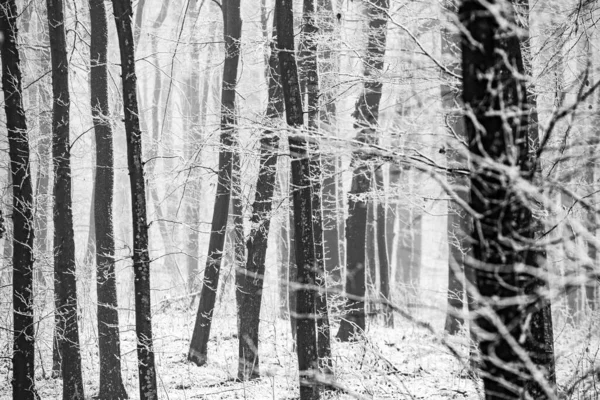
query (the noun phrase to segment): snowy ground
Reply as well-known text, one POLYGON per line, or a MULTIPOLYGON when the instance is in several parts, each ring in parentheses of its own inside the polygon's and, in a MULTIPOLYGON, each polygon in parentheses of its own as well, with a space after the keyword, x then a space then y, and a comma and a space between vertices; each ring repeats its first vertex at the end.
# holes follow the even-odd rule
MULTIPOLYGON (((195 317, 195 310, 186 310, 187 300, 159 309, 154 316, 156 357, 160 398, 166 400, 191 399, 293 399, 298 397, 297 362, 288 321, 263 313, 260 350, 262 379, 248 383, 231 382, 237 371, 237 349, 236 324, 231 302, 222 301, 213 324, 213 334, 209 346, 209 364, 200 368, 185 361, 195 317)), ((382 328, 372 323, 367 333, 368 341, 352 343, 333 342, 333 361, 337 385, 365 399, 478 399, 477 385, 469 376, 464 360, 456 360, 445 345, 452 345, 462 356, 467 356, 467 343, 464 336, 449 338, 439 334, 433 334, 396 314, 396 327, 392 329, 382 328)), ((562 318, 557 314, 556 344, 559 383, 564 387, 594 365, 599 348, 597 337, 598 323, 583 323, 581 328, 576 330, 560 322, 562 318)), ((97 393, 98 365, 95 330, 91 323, 82 327, 82 351, 86 392, 88 398, 97 393)), ((134 325, 124 325, 122 332, 123 376, 130 399, 138 398, 134 325)), ((36 372, 37 386, 42 399, 59 399, 61 392, 61 380, 48 379, 51 357, 50 346, 41 339, 36 372), (40 353, 43 362, 39 363, 40 353)), ((2 336, 2 354, 0 372, 0 399, 10 398, 10 367, 8 335, 2 336)), ((597 397, 593 381, 587 380, 570 399, 589 399, 597 397)), ((439 311, 425 307, 413 314, 424 321, 431 320, 439 311)), ((324 398, 339 399, 355 398, 350 393, 328 393, 324 398)))

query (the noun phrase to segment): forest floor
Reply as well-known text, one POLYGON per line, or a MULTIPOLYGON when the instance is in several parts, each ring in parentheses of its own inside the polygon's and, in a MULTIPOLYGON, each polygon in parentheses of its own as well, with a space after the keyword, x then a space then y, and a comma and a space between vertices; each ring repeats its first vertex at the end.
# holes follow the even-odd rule
MULTIPOLYGON (((261 322, 260 365, 262 378, 251 382, 241 383, 233 380, 237 373, 237 350, 236 321, 231 302, 222 301, 214 319, 207 366, 198 367, 185 360, 195 319, 195 307, 188 309, 189 299, 165 307, 157 306, 153 319, 159 392, 160 400, 206 399, 298 399, 297 361, 288 320, 266 315, 261 322)), ((336 384, 344 390, 325 394, 323 399, 480 399, 480 382, 470 376, 467 365, 468 342, 464 334, 450 338, 396 315, 395 328, 384 328, 374 322, 370 324, 365 340, 352 343, 333 342, 333 366, 336 384), (461 361, 453 356, 448 345, 461 354, 461 361)), ((591 322, 584 328, 575 329, 565 324, 556 324, 555 335, 559 385, 562 391, 591 368, 596 368, 596 356, 600 350, 597 322, 591 322)), ((98 357, 94 324, 82 325, 82 352, 86 398, 91 399, 98 391, 98 357)), ((123 376, 130 399, 138 398, 134 324, 126 324, 122 332, 123 376)), ((36 361, 36 383, 41 399, 61 399, 61 380, 48 379, 52 348, 46 343, 39 352, 43 362, 36 361)), ((3 334, 0 342, 2 353, 0 359, 0 399, 10 399, 10 351, 9 335, 3 334)), ((598 398, 593 375, 582 382, 572 394, 562 398, 585 399, 598 398)), ((426 321, 430 312, 426 308, 417 314, 426 321)), ((121 316, 128 323, 132 323, 132 315, 121 316)), ((332 334, 337 333, 337 323, 333 323, 332 334)))

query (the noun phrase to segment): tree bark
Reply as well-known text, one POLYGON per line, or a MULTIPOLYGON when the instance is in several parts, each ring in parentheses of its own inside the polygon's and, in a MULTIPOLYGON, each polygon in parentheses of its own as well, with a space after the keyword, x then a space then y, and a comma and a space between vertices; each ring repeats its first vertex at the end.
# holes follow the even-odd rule
POLYGON ((536 246, 536 232, 540 227, 533 217, 530 206, 536 207, 535 202, 519 191, 515 179, 533 181, 536 162, 530 156, 531 115, 533 104, 526 88, 524 62, 515 25, 514 9, 510 2, 503 0, 493 1, 493 9, 476 0, 463 0, 459 10, 459 15, 467 33, 462 38, 463 99, 472 114, 465 119, 472 159, 470 206, 479 217, 475 219, 473 255, 478 264, 475 272, 477 285, 484 308, 476 323, 485 335, 480 337, 479 345, 482 357, 481 370, 487 399, 518 399, 527 391, 533 398, 544 399, 554 395, 555 387, 553 374, 554 366, 553 349, 548 347, 553 332, 546 330, 551 323, 550 308, 541 292, 540 279, 515 269, 522 264, 534 269, 543 268, 545 253, 536 246), (546 378, 544 385, 517 352, 525 336, 523 349, 546 378), (508 169, 519 170, 520 177, 509 176, 508 169), (515 296, 528 295, 528 300, 515 301, 515 296))
POLYGON ((98 339, 100 363, 100 378, 98 398, 103 400, 128 398, 123 383, 121 373, 120 338, 115 267, 115 246, 113 220, 114 164, 113 153, 113 134, 111 125, 108 92, 108 33, 107 18, 104 0, 89 0, 91 26, 90 57, 90 76, 91 110, 94 124, 96 148, 96 164, 93 199, 93 209, 97 274, 98 322, 98 339))
POLYGON ((135 70, 135 53, 131 23, 132 7, 130 0, 113 0, 113 5, 115 20, 119 41, 125 120, 125 126, 127 143, 128 167, 130 177, 133 235, 133 257, 136 321, 137 350, 140 400, 154 400, 158 399, 156 380, 156 371, 154 357, 151 315, 150 274, 150 264, 148 248, 148 227, 146 209, 146 195, 142 155, 142 134, 140 129, 139 112, 137 97, 137 80, 135 70))
POLYGON ((53 139, 54 184, 54 268, 56 311, 57 318, 61 320, 55 332, 58 336, 63 382, 63 400, 84 399, 84 394, 79 346, 79 338, 74 233, 73 229, 71 169, 70 164, 70 106, 68 65, 63 4, 62 0, 47 0, 47 6, 52 72, 53 102, 53 119, 52 123, 53 139))
MULTIPOLYGON (((346 317, 341 320, 340 326, 337 336, 341 341, 347 341, 359 334, 363 333, 365 329, 365 309, 364 305, 365 287, 365 254, 367 222, 367 210, 368 202, 366 197, 372 186, 372 173, 370 164, 361 158, 360 153, 354 153, 353 158, 354 169, 351 190, 348 194, 348 218, 346 224, 346 249, 347 259, 346 288, 346 317)), ((376 132, 379 114, 379 107, 382 94, 382 82, 376 78, 383 71, 387 34, 387 17, 384 12, 389 9, 389 0, 376 0, 367 5, 368 23, 368 40, 365 58, 363 90, 357 101, 353 115, 355 120, 354 127, 359 130, 356 140, 367 145, 378 142, 376 132)))
MULTIPOLYGON (((256 378, 260 375, 258 351, 259 343, 259 331, 260 313, 264 280, 267 245, 271 219, 272 203, 277 174, 277 152, 279 145, 279 136, 267 128, 262 134, 260 141, 260 164, 251 219, 252 227, 247 243, 247 259, 245 267, 236 276, 238 280, 237 284, 241 298, 239 313, 240 318, 238 379, 245 380, 256 378)), ((271 39, 270 46, 271 51, 268 60, 268 104, 266 114, 268 125, 275 125, 284 113, 278 55, 274 43, 271 39)), ((276 37, 276 23, 274 19, 273 36, 276 37)))
MULTIPOLYGON (((314 377, 318 367, 317 363, 318 359, 315 307, 315 291, 317 262, 315 251, 315 240, 313 220, 310 162, 306 140, 293 131, 289 135, 289 145, 292 156, 291 169, 291 188, 293 192, 294 225, 295 235, 295 252, 297 268, 295 317, 296 321, 296 336, 300 381, 300 399, 305 400, 320 399, 318 386, 314 384, 314 377)), ((279 61, 286 114, 286 122, 294 130, 300 129, 304 123, 298 73, 295 57, 293 23, 293 5, 291 0, 276 0, 275 14, 279 52, 279 61)))
POLYGON ((2 87, 4 95, 6 118, 9 146, 11 184, 13 196, 12 208, 13 230, 13 318, 13 342, 12 375, 13 400, 34 400, 38 398, 35 385, 34 320, 33 297, 33 271, 34 259, 33 254, 34 232, 33 207, 33 192, 30 172, 29 145, 22 95, 22 77, 20 67, 19 51, 17 45, 18 41, 17 22, 18 11, 14 0, 6 0, 0 8, 0 30, 3 34, 3 41, 1 49, 2 71, 2 87))
POLYGON ((317 325, 318 333, 317 338, 318 354, 321 365, 325 372, 330 372, 331 357, 330 338, 330 330, 327 301, 327 287, 324 260, 323 219, 321 202, 322 194, 322 164, 317 135, 319 134, 319 98, 320 92, 319 87, 317 35, 319 31, 316 21, 316 0, 303 0, 303 16, 302 33, 300 41, 301 55, 304 61, 304 80, 306 84, 308 119, 308 130, 313 139, 309 144, 311 190, 312 202, 311 200, 313 232, 315 251, 315 261, 317 269, 316 283, 319 287, 317 294, 315 312, 317 316, 317 325))
POLYGON ((232 156, 231 147, 233 143, 237 121, 236 114, 236 87, 242 23, 240 12, 240 0, 223 0, 222 7, 224 24, 225 58, 221 99, 221 135, 220 140, 222 146, 219 157, 219 170, 217 192, 215 200, 206 268, 200 296, 198 312, 188 355, 188 360, 200 366, 205 364, 207 360, 207 348, 215 302, 225 238, 229 205, 231 196, 232 156))
POLYGON ((375 188, 378 195, 376 210, 376 238, 378 250, 377 256, 379 263, 379 296, 382 303, 382 311, 385 327, 393 327, 393 315, 390 300, 390 271, 389 258, 387 243, 386 226, 387 214, 386 210, 387 206, 385 199, 385 187, 382 166, 378 166, 375 170, 374 177, 375 188))

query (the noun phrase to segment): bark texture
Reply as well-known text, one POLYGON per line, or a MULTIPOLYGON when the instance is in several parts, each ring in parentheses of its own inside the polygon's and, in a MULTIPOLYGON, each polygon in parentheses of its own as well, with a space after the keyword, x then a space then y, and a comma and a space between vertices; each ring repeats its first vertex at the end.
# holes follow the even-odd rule
POLYGON ((465 119, 472 159, 470 205, 478 217, 474 221, 474 240, 473 255, 477 263, 475 272, 477 287, 482 298, 480 315, 476 322, 482 333, 479 339, 482 361, 480 365, 486 399, 519 399, 527 392, 535 399, 549 398, 554 392, 552 337, 550 307, 544 298, 539 279, 515 268, 522 263, 534 269, 544 268, 545 254, 535 245, 536 232, 540 227, 533 217, 532 210, 539 206, 519 190, 518 179, 533 181, 536 161, 530 158, 531 108, 535 106, 528 95, 524 78, 525 69, 516 26, 514 8, 508 0, 493 1, 491 9, 476 0, 464 0, 460 6, 459 17, 466 30, 462 38, 463 99, 472 114, 465 119), (527 365, 520 354, 523 349, 534 365, 527 365), (528 295, 526 299, 515 301, 515 296, 528 295), (510 170, 518 172, 518 176, 511 176, 510 170), (544 383, 537 375, 545 375, 544 383))
POLYGON ((144 164, 142 160, 142 134, 140 129, 139 112, 137 96, 137 79, 135 69, 135 53, 132 30, 131 20, 133 12, 130 0, 113 0, 113 7, 119 43, 125 119, 125 126, 127 146, 128 166, 130 179, 133 235, 133 257, 136 321, 137 350, 140 400, 156 400, 158 397, 156 381, 156 371, 154 358, 151 310, 150 281, 150 263, 148 249, 148 230, 144 173, 144 164))
MULTIPOLYGON (((297 278, 295 287, 296 295, 295 317, 296 323, 296 338, 300 380, 300 399, 305 400, 320 399, 319 390, 314 381, 314 376, 318 368, 318 360, 315 306, 315 291, 317 262, 315 252, 315 239, 313 221, 310 162, 306 140, 293 131, 289 135, 289 148, 292 155, 291 170, 291 189, 293 193, 294 226, 295 236, 295 253, 297 268, 297 278)), ((279 60, 287 123, 293 130, 301 128, 304 122, 298 72, 295 57, 293 22, 293 5, 291 0, 276 0, 275 13, 277 32, 277 42, 279 49, 279 60)))
POLYGON ((120 338, 115 267, 115 246, 113 222, 113 200, 114 180, 113 137, 110 115, 108 92, 108 31, 107 18, 104 0, 89 0, 91 26, 90 53, 90 77, 91 109, 95 131, 96 155, 95 177, 93 199, 93 209, 97 274, 96 278, 98 305, 98 340, 100 363, 100 378, 98 398, 103 400, 128 398, 123 383, 121 373, 120 338))
POLYGON ((12 188, 13 250, 12 258, 13 270, 13 341, 12 376, 13 400, 34 400, 38 398, 35 387, 34 319, 33 298, 33 245, 34 241, 33 198, 29 154, 30 150, 22 94, 22 77, 20 67, 20 57, 17 45, 18 40, 17 19, 18 14, 15 0, 2 1, 0 8, 0 31, 3 35, 3 42, 1 46, 2 74, 2 87, 4 95, 6 118, 9 146, 11 184, 12 188))
POLYGON ((84 393, 79 345, 79 338, 74 233, 73 227, 71 170, 70 163, 70 104, 68 66, 63 0, 47 0, 47 7, 52 73, 53 103, 52 134, 52 150, 54 166, 54 214, 54 269, 56 309, 55 314, 57 322, 55 333, 60 354, 63 383, 63 400, 84 399, 84 393))

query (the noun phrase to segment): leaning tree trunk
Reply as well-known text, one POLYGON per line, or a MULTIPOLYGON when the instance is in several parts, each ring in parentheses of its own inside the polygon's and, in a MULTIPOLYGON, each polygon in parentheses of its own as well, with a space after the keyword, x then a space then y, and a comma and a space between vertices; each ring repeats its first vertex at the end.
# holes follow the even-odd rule
POLYGON ((226 53, 224 66, 221 102, 221 143, 222 147, 219 157, 219 169, 217 191, 214 207, 210 240, 204 278, 200 296, 198 311, 187 359, 200 366, 205 364, 207 360, 207 347, 213 315, 225 238, 229 205, 231 196, 232 154, 231 148, 236 127, 236 87, 242 24, 240 10, 240 0, 224 0, 222 6, 224 25, 224 36, 226 53))
POLYGON ((137 349, 140 399, 145 400, 154 400, 158 398, 154 357, 151 314, 150 277, 150 264, 148 248, 148 227, 146 209, 146 198, 144 174, 142 156, 142 134, 140 128, 139 113, 137 97, 137 80, 135 70, 135 54, 131 22, 132 9, 131 0, 113 0, 113 5, 115 20, 119 41, 125 120, 125 124, 132 205, 134 283, 135 297, 137 349))
POLYGON ((547 347, 549 315, 544 311, 550 308, 540 291, 539 278, 516 269, 523 264, 534 270, 540 270, 544 253, 535 247, 536 231, 539 227, 532 214, 531 207, 537 207, 536 201, 519 191, 519 180, 533 181, 536 161, 530 158, 531 107, 535 107, 528 95, 524 78, 525 70, 512 5, 506 0, 493 1, 491 7, 476 0, 464 0, 459 10, 460 19, 466 30, 462 40, 463 99, 472 116, 465 119, 472 157, 470 205, 475 214, 473 255, 478 264, 475 274, 483 309, 476 322, 482 333, 479 344, 482 359, 481 368, 486 399, 518 399, 527 391, 533 398, 540 399, 554 397, 553 367, 554 363, 552 348, 547 347), (527 300, 517 300, 516 296, 528 295, 527 300), (522 352, 533 362, 523 361, 522 352), (508 171, 520 171, 519 177, 508 171))
POLYGON ((53 115, 52 126, 53 138, 52 148, 54 167, 54 268, 56 311, 57 320, 60 320, 55 331, 58 340, 61 359, 61 369, 63 380, 63 400, 84 399, 79 340, 75 251, 72 208, 72 194, 70 156, 70 107, 68 65, 63 4, 62 0, 47 0, 47 6, 52 72, 53 102, 53 115))
POLYGON ((128 397, 122 380, 121 371, 120 339, 115 266, 115 244, 112 218, 114 181, 113 136, 110 118, 108 91, 108 28, 104 0, 90 0, 91 39, 90 44, 90 82, 91 108, 95 132, 96 150, 96 166, 93 199, 93 209, 97 274, 98 322, 98 340, 100 363, 100 380, 98 398, 102 400, 117 399, 124 399, 128 397))
POLYGON ((0 6, 0 30, 3 34, 3 41, 1 49, 2 71, 2 87, 4 95, 6 118, 6 126, 8 134, 10 162, 10 173, 12 177, 13 204, 12 208, 13 232, 13 341, 12 374, 13 400, 34 400, 38 398, 35 387, 34 319, 33 300, 33 272, 34 259, 33 254, 34 232, 33 207, 33 193, 30 170, 29 145, 22 95, 22 86, 17 33, 17 8, 14 0, 7 0, 0 6))
MULTIPOLYGON (((353 155, 354 168, 351 190, 348 194, 348 217, 346 225, 346 248, 347 254, 346 293, 346 316, 341 321, 337 337, 343 341, 347 341, 356 335, 364 333, 365 327, 365 308, 364 304, 365 290, 365 262, 367 219, 367 201, 366 197, 372 186, 372 175, 370 165, 361 159, 360 151, 353 155)), ((376 0, 366 6, 369 20, 368 25, 368 39, 364 70, 365 79, 362 93, 358 98, 353 116, 355 120, 355 128, 359 130, 356 140, 369 145, 377 142, 377 136, 376 132, 379 114, 379 107, 382 94, 382 82, 376 78, 383 72, 387 33, 387 17, 385 13, 389 8, 389 0, 376 0)))
POLYGON ((300 379, 300 399, 305 400, 320 399, 319 390, 314 381, 314 376, 318 369, 318 358, 315 313, 316 262, 312 204, 310 164, 307 141, 295 131, 303 126, 303 114, 298 73, 295 57, 293 23, 293 5, 291 0, 276 0, 275 13, 277 32, 277 43, 280 50, 279 60, 287 123, 294 131, 290 132, 289 145, 292 156, 291 169, 291 188, 293 192, 294 225, 295 235, 295 250, 297 269, 295 318, 296 322, 296 342, 300 379))
MULTIPOLYGON (((267 244, 270 227, 272 203, 277 174, 277 152, 279 145, 279 138, 277 134, 267 128, 262 134, 260 141, 261 150, 259 171, 256 187, 251 219, 252 227, 247 243, 247 258, 245 267, 236 274, 238 290, 240 294, 239 312, 239 356, 238 379, 245 380, 256 378, 260 375, 258 351, 260 313, 265 270, 265 261, 267 250, 267 244)), ((275 125, 283 113, 283 101, 279 71, 278 55, 273 40, 270 44, 271 53, 268 62, 268 102, 266 115, 268 125, 275 125)), ((276 22, 274 20, 273 37, 276 36, 276 22)))

